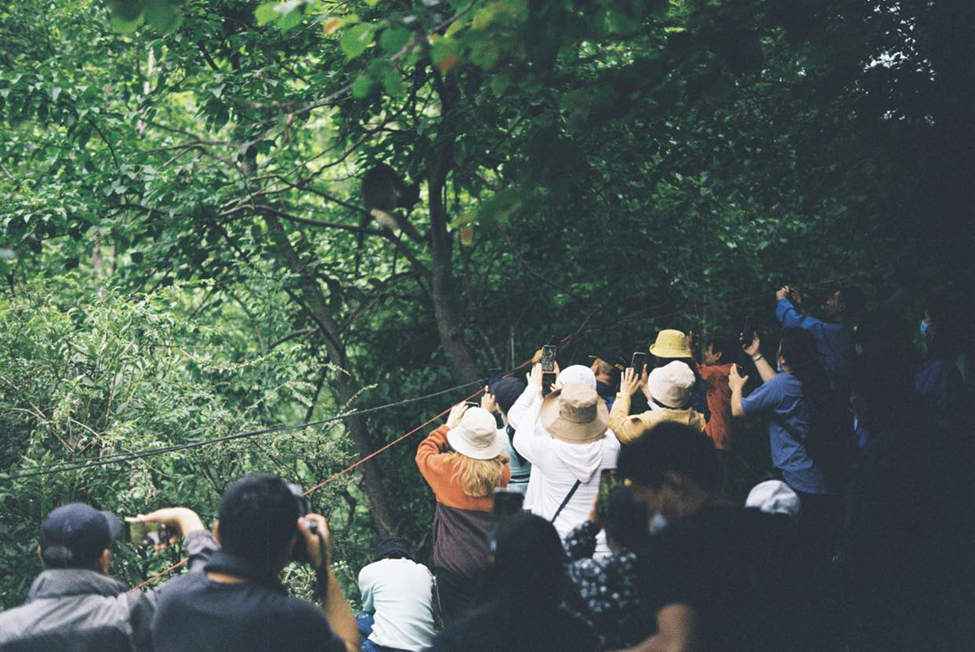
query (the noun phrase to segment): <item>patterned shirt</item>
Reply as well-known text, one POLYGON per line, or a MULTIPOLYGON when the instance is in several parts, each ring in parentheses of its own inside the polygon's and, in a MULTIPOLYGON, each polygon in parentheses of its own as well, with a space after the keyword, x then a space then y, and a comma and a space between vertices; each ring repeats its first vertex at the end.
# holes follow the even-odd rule
POLYGON ((653 632, 654 623, 648 623, 641 602, 637 582, 637 556, 626 548, 600 559, 592 559, 600 527, 590 521, 586 521, 571 531, 564 539, 563 546, 568 559, 568 574, 571 586, 566 602, 566 609, 591 623, 600 641, 600 649, 613 650, 632 646, 643 640, 653 632))

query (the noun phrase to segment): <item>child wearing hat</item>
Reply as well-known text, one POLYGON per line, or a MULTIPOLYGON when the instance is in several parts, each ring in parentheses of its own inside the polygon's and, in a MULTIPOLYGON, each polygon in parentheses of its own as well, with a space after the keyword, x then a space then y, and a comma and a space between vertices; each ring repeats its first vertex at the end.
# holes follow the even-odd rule
POLYGON ((609 416, 609 426, 622 444, 630 443, 640 437, 656 425, 666 421, 675 421, 703 432, 706 425, 704 416, 690 407, 695 379, 694 374, 684 362, 674 361, 638 378, 634 369, 629 368, 624 372, 619 393, 609 416), (642 387, 651 409, 638 415, 629 415, 632 396, 642 387))

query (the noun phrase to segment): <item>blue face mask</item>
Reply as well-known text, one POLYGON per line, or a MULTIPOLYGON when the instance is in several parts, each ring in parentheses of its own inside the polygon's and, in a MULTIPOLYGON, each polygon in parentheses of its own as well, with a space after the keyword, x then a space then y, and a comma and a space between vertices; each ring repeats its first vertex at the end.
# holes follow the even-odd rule
POLYGON ((658 533, 662 530, 667 526, 667 522, 665 518, 658 512, 653 518, 649 526, 649 530, 650 534, 654 534, 658 533))
POLYGON ((922 340, 926 338, 927 331, 929 326, 927 322, 922 319, 920 323, 920 327, 919 329, 922 340))

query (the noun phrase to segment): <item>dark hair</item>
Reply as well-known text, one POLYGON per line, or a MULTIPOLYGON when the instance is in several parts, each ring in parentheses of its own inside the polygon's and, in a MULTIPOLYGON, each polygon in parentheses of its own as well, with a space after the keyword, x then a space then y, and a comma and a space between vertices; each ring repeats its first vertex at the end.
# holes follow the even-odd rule
POLYGON ((378 561, 386 559, 404 559, 413 560, 410 550, 409 542, 404 538, 396 536, 390 536, 383 539, 377 544, 375 554, 375 560, 378 561))
POLYGON ((491 544, 493 559, 485 578, 483 603, 486 611, 500 610, 515 620, 528 623, 534 620, 530 615, 553 611, 561 603, 566 585, 563 548, 555 527, 544 519, 525 510, 503 520, 494 530, 491 544))
POLYGON ((297 501, 283 480, 273 475, 255 474, 243 478, 225 490, 219 508, 219 526, 221 546, 226 552, 239 556, 269 570, 275 570, 272 565, 286 548, 297 531, 297 521, 300 516, 297 501))
POLYGON ((848 402, 833 394, 815 338, 809 331, 801 328, 785 328, 781 342, 781 354, 790 368, 792 374, 801 382, 803 398, 809 413, 809 432, 804 443, 810 457, 822 467, 825 472, 836 478, 844 473, 856 452, 852 428, 846 426, 848 411, 848 402))
POLYGON ((741 345, 727 338, 721 337, 713 337, 708 341, 706 346, 710 346, 714 354, 720 354, 722 364, 736 363, 741 355, 741 345))
POLYGON ((862 312, 866 304, 865 296, 861 290, 855 286, 840 286, 836 289, 840 294, 840 299, 843 303, 845 307, 845 314, 849 316, 853 317, 862 312))
POLYGON ((644 504, 634 500, 631 487, 617 487, 609 496, 607 512, 603 522, 607 537, 622 547, 632 551, 642 550, 649 540, 648 521, 648 514, 644 504))
POLYGON ((656 491, 663 486, 665 472, 675 472, 687 476, 706 490, 716 492, 722 489, 724 477, 714 447, 710 439, 702 433, 688 426, 675 422, 662 422, 634 442, 621 447, 617 465, 617 473, 621 478, 634 480, 656 491))

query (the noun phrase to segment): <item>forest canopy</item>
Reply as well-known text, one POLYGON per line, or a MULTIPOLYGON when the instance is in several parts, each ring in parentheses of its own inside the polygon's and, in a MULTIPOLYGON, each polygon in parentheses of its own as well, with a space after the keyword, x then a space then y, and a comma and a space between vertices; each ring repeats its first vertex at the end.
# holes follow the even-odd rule
MULTIPOLYGON (((552 337, 567 338, 559 360, 582 362, 600 346, 645 347, 662 327, 733 336, 747 313, 771 327, 773 291, 785 282, 807 289, 813 306, 835 279, 859 284, 873 301, 898 300, 914 308, 923 293, 971 288, 973 111, 975 86, 970 50, 972 3, 828 0, 476 0, 251 2, 239 0, 25 0, 0 7, 0 276, 0 609, 22 602, 36 569, 36 534, 44 513, 77 499, 123 515, 180 503, 211 519, 223 488, 249 471, 268 471, 310 488, 469 395, 491 367, 515 368, 552 337), (470 389, 309 428, 178 450, 148 458, 14 478, 59 463, 84 463, 123 454, 200 442, 250 430, 311 421, 470 384, 470 389), (377 219, 360 192, 366 173, 387 166, 398 178, 394 223, 377 219)), ((311 494, 335 527, 336 559, 350 582, 377 536, 395 532, 427 547, 432 500, 416 473, 412 455, 421 433, 311 494)), ((116 573, 134 586, 179 558, 126 549, 116 573)))

